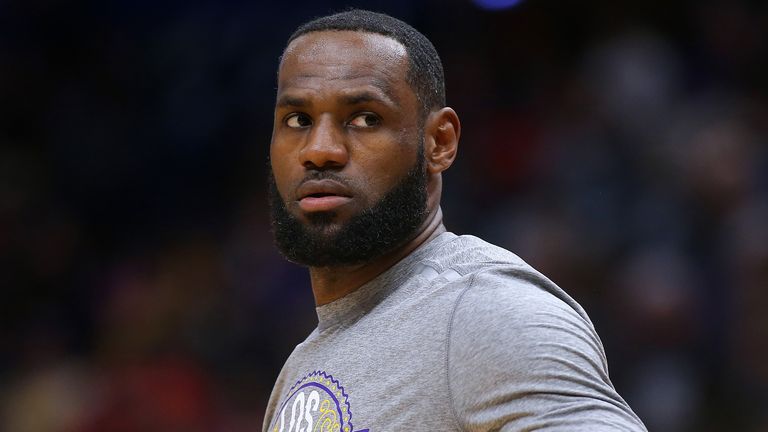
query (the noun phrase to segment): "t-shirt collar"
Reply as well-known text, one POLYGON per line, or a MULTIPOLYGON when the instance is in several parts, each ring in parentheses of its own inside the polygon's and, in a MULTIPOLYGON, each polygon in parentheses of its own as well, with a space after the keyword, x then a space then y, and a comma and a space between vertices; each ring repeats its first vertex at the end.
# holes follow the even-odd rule
POLYGON ((318 330, 321 332, 329 328, 356 318, 379 303, 399 288, 404 280, 411 276, 416 265, 425 258, 435 253, 442 245, 456 237, 453 233, 445 232, 421 245, 410 254, 388 269, 356 290, 333 302, 316 307, 318 318, 318 330))

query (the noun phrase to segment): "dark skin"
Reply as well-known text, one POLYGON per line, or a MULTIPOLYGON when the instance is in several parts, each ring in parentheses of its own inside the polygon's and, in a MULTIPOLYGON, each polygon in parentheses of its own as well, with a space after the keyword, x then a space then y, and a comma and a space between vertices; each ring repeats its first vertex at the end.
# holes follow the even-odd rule
POLYGON ((444 232, 440 202, 442 190, 442 174, 455 159, 460 132, 460 122, 454 110, 448 107, 432 110, 425 120, 423 130, 424 154, 418 154, 420 106, 415 93, 407 81, 408 61, 406 50, 398 41, 382 35, 350 31, 323 31, 306 34, 293 41, 286 49, 279 70, 277 99, 270 155, 275 182, 289 212, 304 223, 308 223, 307 214, 332 211, 336 215, 325 229, 333 233, 353 216, 372 206, 401 181, 419 157, 424 157, 428 176, 427 217, 409 240, 392 251, 364 264, 339 267, 309 267, 316 305, 327 304, 352 292, 401 260, 422 244, 444 232), (344 184, 304 182, 309 172, 329 170, 344 178, 344 184))

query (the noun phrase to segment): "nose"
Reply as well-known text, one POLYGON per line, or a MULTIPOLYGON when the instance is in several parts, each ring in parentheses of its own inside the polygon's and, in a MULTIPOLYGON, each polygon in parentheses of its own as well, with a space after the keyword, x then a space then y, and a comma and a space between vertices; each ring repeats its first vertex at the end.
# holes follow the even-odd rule
POLYGON ((332 119, 327 117, 322 117, 313 125, 307 137, 307 140, 300 152, 301 163, 308 169, 322 169, 341 168, 347 164, 349 155, 344 135, 339 126, 334 123, 332 119))

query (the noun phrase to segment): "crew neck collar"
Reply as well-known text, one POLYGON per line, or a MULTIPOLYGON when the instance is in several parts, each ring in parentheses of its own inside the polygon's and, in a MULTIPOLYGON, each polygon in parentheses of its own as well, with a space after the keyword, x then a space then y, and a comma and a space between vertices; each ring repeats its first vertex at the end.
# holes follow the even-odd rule
POLYGON ((457 237, 452 232, 444 232, 431 240, 421 245, 410 254, 377 276, 354 291, 341 298, 329 303, 316 307, 318 318, 318 330, 322 332, 329 328, 353 319, 371 309, 398 289, 404 280, 410 277, 416 264, 432 254, 442 245, 457 237))

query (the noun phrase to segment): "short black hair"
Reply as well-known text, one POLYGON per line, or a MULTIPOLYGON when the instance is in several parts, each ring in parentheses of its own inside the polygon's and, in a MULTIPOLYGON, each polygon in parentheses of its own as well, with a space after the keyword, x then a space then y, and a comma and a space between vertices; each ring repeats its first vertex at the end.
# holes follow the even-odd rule
POLYGON ((441 108, 445 106, 445 89, 443 67, 437 51, 427 37, 408 24, 398 19, 385 14, 359 9, 351 9, 343 12, 317 18, 300 26, 289 38, 286 47, 295 39, 307 33, 325 31, 357 31, 384 35, 397 41, 405 47, 409 62, 409 67, 407 79, 421 105, 421 114, 425 118, 433 108, 441 108))

